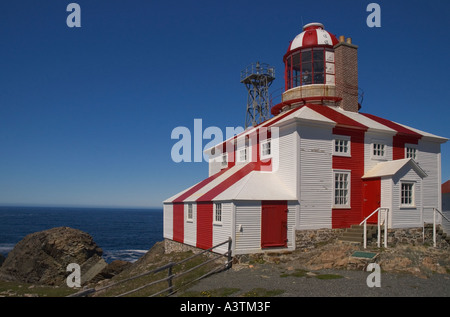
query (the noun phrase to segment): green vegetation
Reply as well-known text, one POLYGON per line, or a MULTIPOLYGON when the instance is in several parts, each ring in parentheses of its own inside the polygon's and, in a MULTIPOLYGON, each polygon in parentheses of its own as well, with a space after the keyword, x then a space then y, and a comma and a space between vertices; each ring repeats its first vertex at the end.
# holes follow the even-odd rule
POLYGON ((76 290, 64 286, 62 287, 50 286, 36 285, 24 283, 12 282, 0 281, 0 297, 4 296, 7 297, 63 297, 71 294, 76 292, 76 290))
POLYGON ((226 297, 230 296, 241 290, 238 288, 218 288, 220 289, 216 289, 204 291, 188 291, 183 293, 178 297, 226 297))
POLYGON ((264 288, 255 288, 247 292, 242 295, 244 297, 272 297, 277 296, 284 293, 286 291, 280 289, 268 290, 264 288))
POLYGON ((337 279, 343 278, 343 276, 335 274, 318 274, 320 275, 316 275, 315 277, 322 280, 337 279))

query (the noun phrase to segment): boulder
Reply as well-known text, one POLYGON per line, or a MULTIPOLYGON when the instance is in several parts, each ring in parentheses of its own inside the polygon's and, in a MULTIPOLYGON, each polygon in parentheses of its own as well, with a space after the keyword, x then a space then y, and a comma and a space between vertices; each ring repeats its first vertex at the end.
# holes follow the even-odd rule
POLYGON ((77 263, 81 268, 81 279, 84 284, 106 267, 106 263, 101 256, 103 252, 101 248, 95 243, 90 235, 82 231, 67 227, 58 227, 47 230, 30 234, 17 243, 13 250, 9 252, 7 257, 0 269, 0 279, 27 283, 51 285, 65 285, 67 278, 71 272, 66 271, 69 263, 77 263))

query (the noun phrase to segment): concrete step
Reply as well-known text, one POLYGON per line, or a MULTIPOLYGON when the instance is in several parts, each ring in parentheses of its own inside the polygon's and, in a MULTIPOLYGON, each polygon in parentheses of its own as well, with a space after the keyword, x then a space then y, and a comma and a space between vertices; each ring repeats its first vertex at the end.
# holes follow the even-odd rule
MULTIPOLYGON (((364 235, 364 226, 356 225, 352 225, 351 227, 346 229, 342 235, 338 238, 339 241, 356 243, 354 242, 363 243, 364 235)), ((367 228, 367 239, 369 240, 373 238, 376 234, 377 230, 377 226, 375 225, 368 225, 367 228)))

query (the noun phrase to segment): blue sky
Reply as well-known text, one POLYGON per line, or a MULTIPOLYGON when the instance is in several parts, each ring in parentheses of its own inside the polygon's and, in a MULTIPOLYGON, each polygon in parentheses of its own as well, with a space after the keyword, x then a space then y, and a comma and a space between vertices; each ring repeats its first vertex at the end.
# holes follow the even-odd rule
MULTIPOLYGON (((76 1, 46 0, 36 1, 10 0, 0 2, 0 204, 19 204, 160 207, 163 200, 205 178, 208 172, 206 163, 173 163, 170 150, 177 140, 171 140, 171 131, 180 125, 193 129, 194 119, 203 119, 203 127, 214 126, 221 128, 243 126, 245 122, 246 89, 239 81, 240 71, 252 62, 260 61, 274 65, 277 77, 271 90, 283 88, 283 56, 292 40, 307 22, 321 22, 330 33, 351 37, 359 49, 359 84, 365 93, 362 111, 370 113, 445 137, 450 137, 449 41, 448 37, 450 4, 447 0, 413 1, 376 1, 381 7, 381 28, 369 28, 366 24, 368 1, 359 0, 289 1, 242 0, 220 1, 211 0, 181 1, 118 0, 76 1), (66 7, 73 1, 81 6, 81 28, 68 28, 66 7)), ((450 143, 442 146, 442 181, 450 179, 450 143)))

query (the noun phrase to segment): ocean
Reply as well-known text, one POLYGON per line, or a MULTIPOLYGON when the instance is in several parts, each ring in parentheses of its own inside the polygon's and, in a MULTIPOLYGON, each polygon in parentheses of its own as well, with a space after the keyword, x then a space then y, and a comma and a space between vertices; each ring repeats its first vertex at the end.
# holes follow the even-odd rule
POLYGON ((28 234, 56 227, 64 226, 81 230, 91 235, 98 246, 103 249, 103 257, 107 263, 117 260, 134 262, 143 255, 157 242, 163 240, 163 209, 103 208, 46 207, 10 207, 0 206, 0 253, 5 256, 13 249, 16 244, 28 234))

